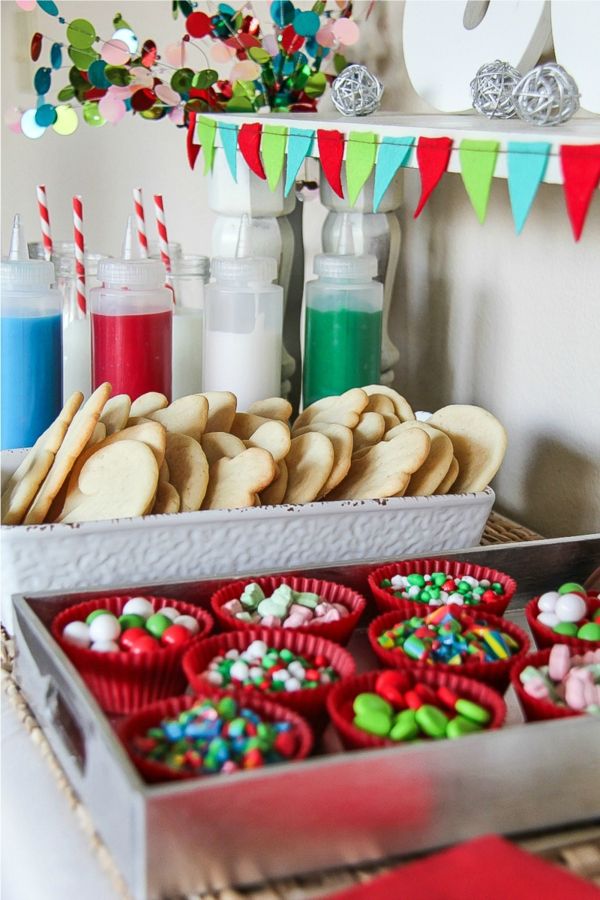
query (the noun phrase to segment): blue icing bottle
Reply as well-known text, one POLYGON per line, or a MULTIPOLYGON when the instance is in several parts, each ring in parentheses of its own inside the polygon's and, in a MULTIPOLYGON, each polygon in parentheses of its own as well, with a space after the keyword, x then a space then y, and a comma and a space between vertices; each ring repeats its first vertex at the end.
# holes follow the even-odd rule
POLYGON ((0 332, 1 336, 0 374, 1 382, 1 449, 30 447, 59 414, 62 404, 62 304, 60 292, 50 286, 54 281, 54 268, 51 262, 30 259, 21 229, 20 217, 17 213, 14 220, 9 256, 2 259, 0 266, 1 308, 0 332))

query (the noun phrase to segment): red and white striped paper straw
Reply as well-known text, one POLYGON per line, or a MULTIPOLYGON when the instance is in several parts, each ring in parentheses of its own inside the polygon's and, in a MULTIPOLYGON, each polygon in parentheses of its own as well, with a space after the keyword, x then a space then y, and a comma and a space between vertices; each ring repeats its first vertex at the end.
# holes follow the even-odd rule
POLYGON ((161 260, 165 266, 168 276, 171 272, 171 261, 169 247, 168 236, 165 218, 163 198, 162 195, 154 195, 155 214, 159 239, 159 243, 161 260))
POLYGON ((142 258, 148 258, 148 242, 146 232, 145 213, 143 203, 142 192, 142 188, 134 188, 133 193, 138 242, 140 254, 142 258))
POLYGON ((49 213, 47 201, 46 189, 45 185, 37 185, 36 190, 42 237, 44 252, 44 256, 47 261, 51 259, 53 248, 53 243, 51 233, 49 213))
POLYGON ((85 313, 87 309, 86 298, 85 269, 85 249, 83 227, 83 219, 82 200, 81 195, 75 195, 72 202, 73 210, 74 237, 75 249, 75 260, 77 295, 77 303, 81 311, 85 313))

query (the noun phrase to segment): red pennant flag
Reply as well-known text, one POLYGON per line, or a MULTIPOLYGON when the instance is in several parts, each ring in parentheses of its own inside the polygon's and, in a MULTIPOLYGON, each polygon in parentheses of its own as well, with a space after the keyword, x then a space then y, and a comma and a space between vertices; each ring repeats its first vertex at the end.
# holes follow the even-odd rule
POLYGON ((262 179, 266 181, 266 176, 260 156, 260 148, 262 131, 262 127, 261 123, 246 123, 239 128, 238 135, 238 147, 243 157, 251 170, 262 179))
POLYGON ((418 217, 440 180, 447 168, 453 143, 452 139, 446 137, 436 138, 421 137, 418 142, 416 152, 421 181, 421 196, 413 217, 418 217))
POLYGON ((200 144, 194 143, 194 137, 196 125, 196 112, 189 112, 189 120, 187 134, 187 154, 190 167, 193 171, 197 157, 201 148, 200 144))
POLYGON ((329 130, 317 129, 317 139, 321 166, 328 182, 334 192, 341 198, 343 198, 343 191, 341 181, 341 169, 344 151, 344 137, 342 133, 336 130, 329 130))
POLYGON ((600 182, 600 144, 594 145, 568 145, 560 147, 560 159, 564 182, 563 184, 567 209, 576 242, 580 239, 593 194, 600 182))

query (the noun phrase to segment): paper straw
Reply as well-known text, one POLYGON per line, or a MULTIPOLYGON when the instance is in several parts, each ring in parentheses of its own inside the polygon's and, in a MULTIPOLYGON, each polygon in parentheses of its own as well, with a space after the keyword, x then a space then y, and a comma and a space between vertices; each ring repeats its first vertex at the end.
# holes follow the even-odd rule
POLYGON ((163 198, 162 195, 154 195, 155 212, 159 239, 159 243, 161 260, 165 266, 168 276, 171 272, 171 261, 168 241, 168 237, 165 218, 163 198))
POLYGON ((148 258, 148 242, 146 233, 145 214, 143 203, 141 188, 135 188, 133 192, 137 231, 140 254, 142 258, 148 258))
POLYGON ((85 269, 85 250, 82 217, 83 219, 82 200, 81 195, 75 195, 73 198, 73 215, 76 271, 77 297, 77 303, 81 311, 85 314, 87 309, 86 298, 85 269))
POLYGON ((51 259, 53 248, 53 244, 51 232, 48 205, 45 185, 37 185, 36 190, 42 237, 44 252, 44 256, 47 261, 51 259))

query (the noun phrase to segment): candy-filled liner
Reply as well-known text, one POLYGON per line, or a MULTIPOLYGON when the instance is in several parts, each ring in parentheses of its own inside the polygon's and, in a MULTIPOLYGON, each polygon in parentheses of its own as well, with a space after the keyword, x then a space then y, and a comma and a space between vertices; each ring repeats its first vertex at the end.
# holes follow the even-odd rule
POLYGON ((370 573, 368 577, 369 586, 378 609, 382 612, 398 610, 410 610, 412 615, 418 614, 417 610, 425 611, 435 608, 424 603, 394 597, 379 585, 383 579, 390 579, 395 575, 407 576, 412 573, 425 574, 440 571, 450 576, 470 576, 478 580, 487 579, 492 583, 497 582, 502 585, 505 593, 503 597, 489 603, 485 602, 465 608, 479 610, 498 616, 503 615, 517 589, 516 581, 504 573, 474 564, 443 559, 430 558, 426 559, 407 560, 379 567, 370 573))
POLYGON ((118 616, 132 595, 94 599, 65 609, 54 618, 51 628, 53 636, 72 662, 102 708, 108 713, 121 714, 130 713, 153 701, 183 692, 186 682, 181 663, 184 652, 212 631, 213 621, 210 615, 198 607, 191 604, 163 597, 146 596, 154 605, 156 611, 168 606, 176 608, 183 615, 189 615, 196 619, 200 627, 199 633, 191 637, 189 642, 180 646, 160 648, 154 652, 143 653, 115 652, 102 653, 76 646, 62 638, 63 629, 70 622, 84 620, 94 610, 104 608, 118 616))
MULTIPOLYGON (((144 735, 148 729, 159 724, 164 719, 175 718, 182 712, 198 704, 204 699, 216 700, 222 695, 208 686, 202 692, 195 696, 172 697, 152 704, 120 721, 116 727, 117 732, 135 766, 146 781, 153 783, 174 780, 179 781, 208 776, 175 771, 165 764, 144 758, 131 747, 131 742, 135 736, 144 735)), ((296 750, 290 761, 304 759, 310 754, 313 744, 313 736, 310 728, 303 718, 285 707, 259 696, 239 697, 242 704, 255 712, 268 721, 283 721, 291 724, 296 738, 296 750)))
POLYGON ((224 631, 239 630, 246 630, 260 626, 238 620, 221 607, 231 599, 237 599, 241 596, 246 585, 252 583, 258 584, 268 598, 280 584, 289 585, 294 591, 316 593, 329 603, 338 603, 348 609, 349 615, 335 622, 310 624, 292 630, 312 634, 345 646, 349 640, 360 619, 367 602, 363 596, 349 588, 336 583, 301 577, 273 576, 233 582, 226 585, 214 594, 211 599, 212 613, 224 631))
POLYGON ((377 640, 378 636, 399 622, 412 618, 415 614, 414 609, 386 613, 373 620, 368 630, 368 636, 372 649, 385 667, 396 668, 406 668, 440 672, 457 675, 466 678, 471 678, 489 685, 502 693, 508 688, 512 666, 527 653, 530 643, 526 633, 508 620, 495 616, 485 614, 476 607, 456 615, 460 619, 464 614, 475 616, 495 630, 504 631, 518 642, 520 648, 511 658, 489 662, 471 661, 457 665, 435 662, 430 665, 410 658, 400 650, 388 650, 380 646, 377 640))
MULTIPOLYGON (((525 607, 526 618, 536 644, 539 649, 550 648, 557 643, 567 644, 575 653, 583 653, 587 650, 600 648, 600 641, 585 640, 556 633, 550 628, 537 620, 538 610, 538 597, 534 597, 525 607)), ((600 599, 594 595, 588 595, 586 598, 587 614, 589 618, 600 606, 600 599)))
POLYGON ((551 648, 547 648, 527 655, 514 666, 511 672, 511 683, 516 693, 521 707, 527 721, 533 722, 555 718, 566 718, 583 714, 568 707, 562 707, 548 699, 541 699, 533 697, 526 692, 520 680, 520 674, 528 666, 539 667, 548 665, 551 648))
POLYGON ((267 698, 296 712, 307 719, 315 727, 324 725, 326 698, 333 685, 327 684, 314 688, 295 691, 271 693, 260 691, 252 687, 232 688, 214 688, 202 675, 213 658, 224 654, 231 649, 244 650, 255 640, 262 640, 270 647, 280 650, 285 648, 296 654, 311 658, 322 655, 343 679, 355 674, 355 663, 349 653, 337 644, 312 634, 300 633, 294 629, 280 629, 255 628, 242 631, 234 631, 212 637, 197 643, 186 652, 183 658, 183 668, 188 681, 195 692, 202 695, 210 687, 220 695, 234 692, 241 698, 258 696, 267 698))
MULTIPOLYGON (((377 679, 381 672, 375 671, 355 676, 335 685, 327 699, 327 709, 336 730, 346 750, 392 747, 402 747, 403 743, 371 734, 358 728, 353 724, 354 714, 352 704, 357 695, 364 692, 374 692, 377 679)), ((414 672, 415 683, 421 683, 433 688, 446 687, 461 697, 472 701, 487 709, 491 715, 490 723, 486 726, 486 730, 499 728, 503 725, 506 715, 506 706, 501 696, 489 686, 458 675, 444 673, 432 668, 427 670, 421 668, 418 672, 414 672)))

